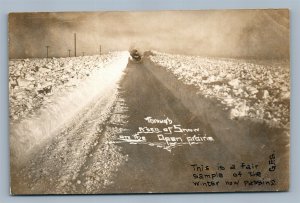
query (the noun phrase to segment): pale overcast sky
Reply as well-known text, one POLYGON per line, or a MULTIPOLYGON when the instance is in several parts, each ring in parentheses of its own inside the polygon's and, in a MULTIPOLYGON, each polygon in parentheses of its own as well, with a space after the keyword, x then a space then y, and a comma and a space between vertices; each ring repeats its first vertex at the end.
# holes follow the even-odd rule
POLYGON ((128 50, 131 46, 143 50, 155 50, 172 53, 212 56, 233 57, 289 57, 289 10, 213 10, 211 11, 178 11, 136 12, 85 12, 63 13, 14 13, 9 15, 9 30, 10 58, 45 57, 46 53, 45 46, 50 45, 49 56, 63 57, 68 55, 68 48, 74 53, 74 42, 73 35, 77 32, 77 52, 79 56, 83 53, 89 55, 98 54, 100 43, 104 52, 115 50, 128 50))

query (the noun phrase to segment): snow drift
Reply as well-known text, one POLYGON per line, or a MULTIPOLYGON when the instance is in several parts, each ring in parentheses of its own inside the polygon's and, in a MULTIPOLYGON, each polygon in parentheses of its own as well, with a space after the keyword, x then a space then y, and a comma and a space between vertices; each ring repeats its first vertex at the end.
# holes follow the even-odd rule
POLYGON ((242 160, 246 157, 251 157, 256 151, 265 154, 271 153, 274 151, 281 151, 284 156, 287 154, 289 146, 289 131, 284 129, 279 126, 271 127, 265 122, 259 120, 245 119, 247 118, 239 119, 232 119, 228 116, 232 110, 228 109, 224 109, 225 105, 218 100, 212 97, 206 97, 205 94, 200 94, 197 86, 193 86, 185 83, 178 79, 177 75, 167 69, 159 64, 148 58, 144 60, 145 68, 154 75, 157 80, 161 83, 191 112, 203 123, 211 129, 215 136, 216 142, 220 142, 222 147, 226 148, 236 160, 242 160), (280 139, 281 143, 278 143, 278 139, 280 139))
POLYGON ((168 72, 172 73, 175 77, 186 85, 190 85, 198 89, 198 93, 208 98, 215 99, 226 106, 225 110, 230 110, 229 118, 233 119, 247 119, 264 121, 273 126, 279 126, 288 129, 290 121, 289 117, 290 113, 290 75, 289 64, 287 60, 253 60, 221 58, 212 58, 196 56, 175 55, 156 52, 149 57, 152 62, 162 67, 168 72))
MULTIPOLYGON (((71 89, 67 91, 58 92, 50 97, 52 101, 47 103, 35 112, 26 118, 15 120, 11 120, 10 127, 10 136, 11 162, 13 166, 20 166, 40 147, 42 147, 44 143, 53 137, 53 135, 64 127, 75 118, 78 113, 102 95, 107 95, 107 93, 118 81, 121 78, 123 70, 127 67, 129 52, 119 52, 112 60, 101 68, 94 69, 89 72, 90 76, 82 80, 71 89)), ((80 68, 85 69, 85 63, 82 63, 80 68)), ((86 60, 83 56, 81 60, 86 60)))

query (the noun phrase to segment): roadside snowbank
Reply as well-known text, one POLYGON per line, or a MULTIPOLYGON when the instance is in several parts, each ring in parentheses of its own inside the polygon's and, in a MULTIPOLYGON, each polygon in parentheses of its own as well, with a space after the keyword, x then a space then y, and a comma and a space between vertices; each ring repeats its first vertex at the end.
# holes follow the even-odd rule
POLYGON ((104 67, 119 57, 119 53, 111 53, 106 55, 98 56, 71 57, 67 58, 34 59, 11 60, 9 63, 9 79, 10 113, 10 117, 11 121, 21 120, 31 115, 34 111, 51 102, 52 95, 72 90, 74 88, 83 80, 87 78, 95 71, 104 67))
POLYGON ((248 61, 240 59, 206 58, 194 56, 174 55, 156 52, 149 56, 151 61, 165 68, 176 76, 180 80, 186 84, 196 86, 202 96, 216 99, 225 105, 225 110, 230 109, 230 119, 247 118, 263 120, 272 125, 276 125, 285 128, 289 129, 290 92, 289 65, 287 61, 248 61))
POLYGON ((23 162, 35 148, 50 138, 54 133, 62 128, 75 117, 85 107, 98 97, 105 94, 121 77, 123 71, 127 65, 129 56, 128 52, 117 52, 104 56, 90 56, 74 58, 49 59, 49 63, 46 59, 39 59, 16 61, 10 63, 10 87, 10 105, 11 112, 10 133, 10 141, 12 160, 15 163, 23 162), (27 105, 19 112, 26 112, 19 114, 14 110, 18 108, 17 104, 23 103, 27 105), (20 76, 16 80, 18 80, 17 86, 11 87, 15 80, 11 78, 15 76, 16 72, 20 72, 20 76), (48 85, 51 87, 50 91, 47 90, 48 85), (37 71, 30 71, 33 67, 37 71), (26 85, 20 81, 26 81, 26 85), (30 81, 29 77, 35 78, 30 81), (38 92, 42 90, 46 92, 38 92))

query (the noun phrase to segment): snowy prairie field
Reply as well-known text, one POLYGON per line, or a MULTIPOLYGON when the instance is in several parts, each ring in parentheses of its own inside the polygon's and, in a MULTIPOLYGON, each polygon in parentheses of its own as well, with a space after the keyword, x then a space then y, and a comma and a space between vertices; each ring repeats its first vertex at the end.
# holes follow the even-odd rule
POLYGON ((209 98, 216 99, 224 105, 224 110, 230 110, 230 119, 248 119, 267 122, 270 126, 274 126, 289 129, 290 117, 290 72, 288 60, 250 60, 238 59, 214 58, 195 56, 175 55, 157 52, 154 51, 150 56, 150 60, 173 74, 181 81, 185 84, 194 86, 199 90, 199 94, 209 98))

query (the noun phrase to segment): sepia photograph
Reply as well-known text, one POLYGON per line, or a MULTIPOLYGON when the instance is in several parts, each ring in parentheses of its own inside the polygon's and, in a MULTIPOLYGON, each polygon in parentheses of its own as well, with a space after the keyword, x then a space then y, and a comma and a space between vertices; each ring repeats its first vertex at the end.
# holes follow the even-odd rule
POLYGON ((290 18, 288 9, 238 9, 234 10, 122 11, 76 12, 44 12, 10 13, 8 18, 9 38, 9 129, 10 151, 10 195, 104 194, 244 192, 276 192, 289 190, 290 130, 290 18))

